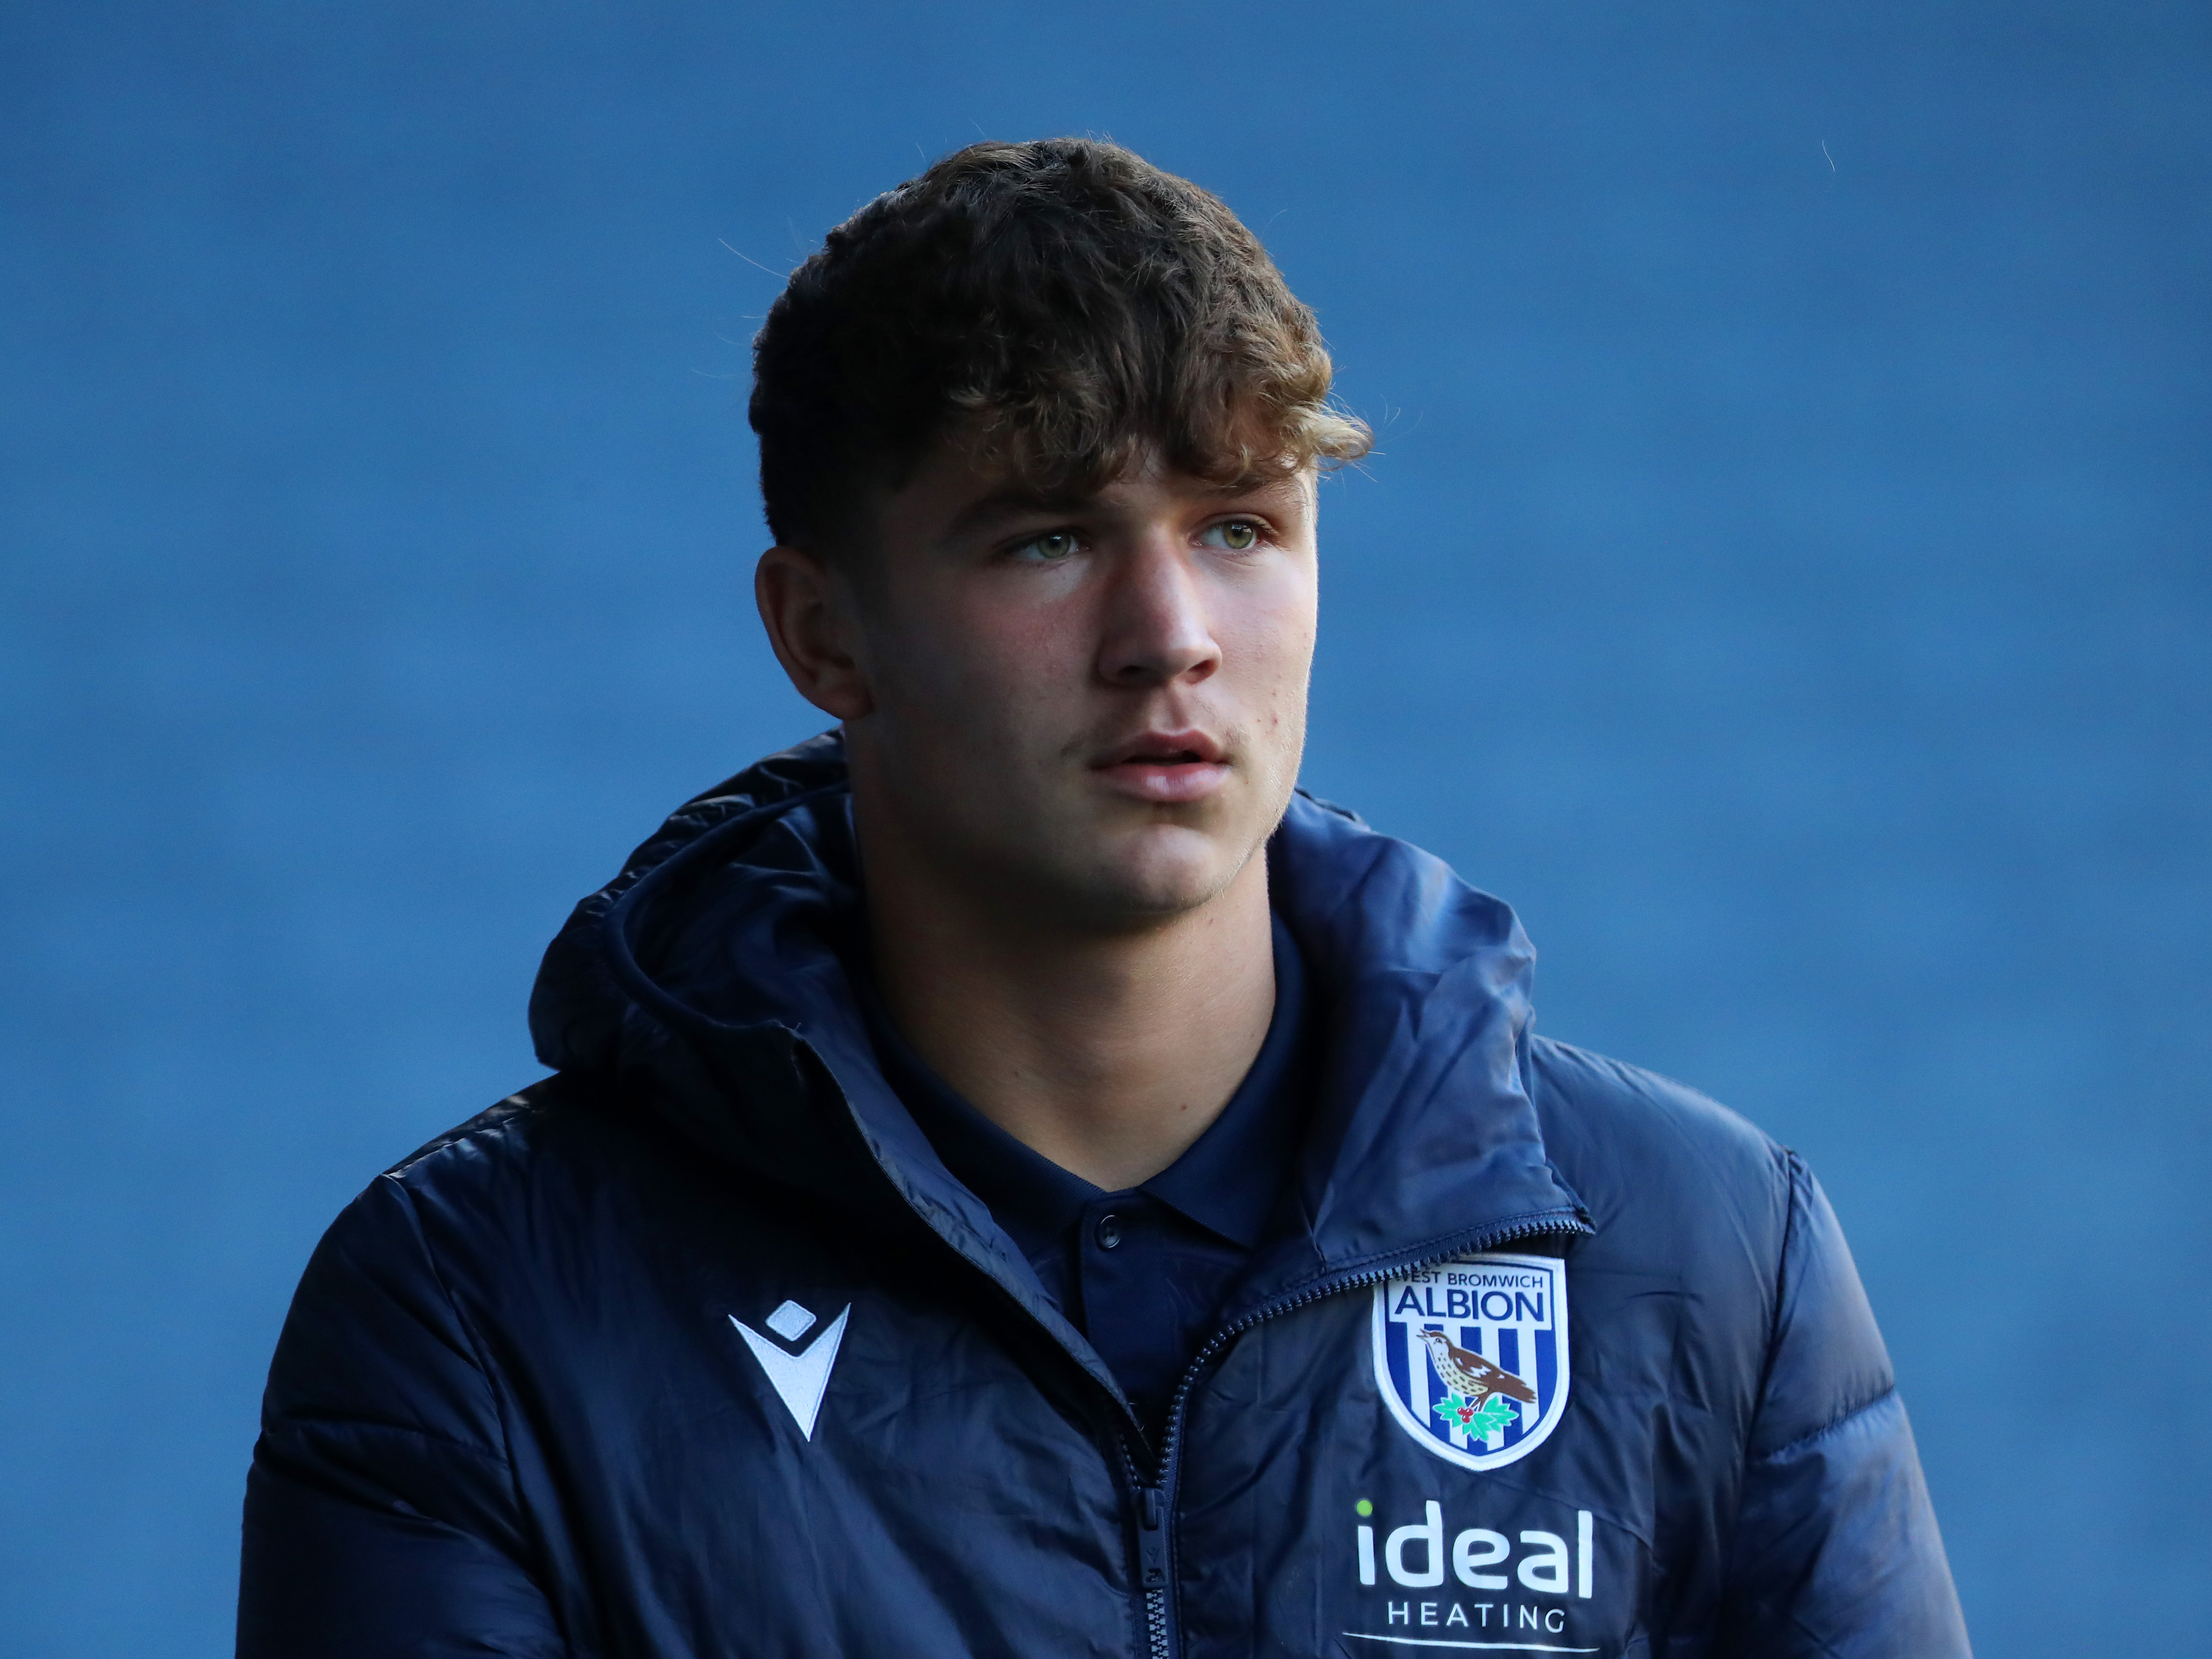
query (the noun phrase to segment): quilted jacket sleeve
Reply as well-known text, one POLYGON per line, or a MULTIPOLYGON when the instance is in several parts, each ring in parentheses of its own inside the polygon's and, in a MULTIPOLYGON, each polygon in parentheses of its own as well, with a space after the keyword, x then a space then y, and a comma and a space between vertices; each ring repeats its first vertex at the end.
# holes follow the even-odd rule
POLYGON ((342 1215, 319 1247, 297 1291, 271 1370, 246 1499, 237 1651, 240 1659, 381 1659, 399 1654, 568 1659, 571 1651, 530 1571, 495 1400, 465 1326, 444 1291, 402 1185, 384 1177, 342 1215))
POLYGON ((1908 1421, 1870 1309, 1834 1215, 1810 1171, 1792 1153, 1787 1156, 1790 1210, 1768 1371, 1753 1430, 1729 1575, 1728 1624, 1720 1650, 1752 1659, 1966 1659, 1970 1648, 1908 1421))

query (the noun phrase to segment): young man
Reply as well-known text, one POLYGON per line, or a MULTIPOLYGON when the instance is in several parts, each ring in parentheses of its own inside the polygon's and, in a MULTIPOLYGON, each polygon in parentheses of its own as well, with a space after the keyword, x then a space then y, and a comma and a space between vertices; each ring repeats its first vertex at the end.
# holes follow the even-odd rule
POLYGON ((1528 945, 1510 912, 1422 854, 1295 791, 1316 611, 1316 472, 1364 452, 1364 430, 1328 407, 1329 366, 1310 316, 1221 203, 1108 144, 975 145, 864 209, 795 274, 758 339, 753 410, 771 530, 757 595, 778 660, 838 727, 686 805, 554 941, 532 1005, 532 1031, 553 1073, 386 1174, 337 1221, 306 1273, 275 1362, 247 1495, 240 1652, 274 1656, 1374 1656, 1413 1649, 1933 1659, 1967 1650, 1902 1407, 1833 1216, 1796 1158, 1684 1088, 1533 1035, 1528 945))

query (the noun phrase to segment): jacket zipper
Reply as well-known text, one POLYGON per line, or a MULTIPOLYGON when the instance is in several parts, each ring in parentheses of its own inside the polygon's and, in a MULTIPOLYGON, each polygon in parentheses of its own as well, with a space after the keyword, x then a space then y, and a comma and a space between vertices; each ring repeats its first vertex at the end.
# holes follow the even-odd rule
POLYGON ((1186 1366, 1172 1399, 1152 1481, 1145 1480, 1133 1449, 1125 1436, 1122 1454, 1139 1499, 1139 1560, 1140 1587, 1144 1592, 1148 1659, 1176 1659, 1169 1604, 1169 1525, 1177 1470, 1175 1465, 1187 1399, 1203 1368, 1230 1340, 1265 1321, 1328 1297, 1382 1283, 1387 1279, 1471 1252, 1494 1250, 1510 1243, 1539 1237, 1575 1235, 1589 1231, 1585 1222, 1564 1217, 1535 1224, 1511 1226, 1493 1236, 1479 1235, 1441 1250, 1400 1260, 1313 1285, 1288 1298, 1257 1308, 1215 1334, 1186 1366))
MULTIPOLYGON (((1550 1218, 1477 1232, 1446 1245, 1313 1284, 1293 1296, 1261 1306, 1216 1333, 1186 1366, 1171 1401, 1162 1444, 1149 1481, 1132 1444, 1126 1407, 1122 1408, 1123 1431, 1117 1437, 1126 1473, 1139 1499, 1139 1586, 1144 1596, 1148 1659, 1176 1659, 1169 1597, 1172 1587, 1170 1532, 1176 1474, 1175 1462, 1188 1396, 1200 1372, 1229 1340, 1263 1322, 1333 1295, 1376 1285, 1390 1278, 1472 1251, 1492 1250, 1521 1240, 1582 1234, 1592 1231, 1587 1222, 1575 1216, 1556 1215, 1550 1218)), ((902 1192, 902 1199, 931 1231, 937 1231, 927 1215, 902 1192)))

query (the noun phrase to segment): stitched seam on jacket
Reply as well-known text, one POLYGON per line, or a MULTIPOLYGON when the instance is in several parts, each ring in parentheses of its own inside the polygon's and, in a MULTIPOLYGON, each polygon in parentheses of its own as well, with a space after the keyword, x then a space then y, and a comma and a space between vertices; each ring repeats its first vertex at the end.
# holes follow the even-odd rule
MULTIPOLYGON (((1773 1454, 1755 1455, 1753 1449, 1760 1416, 1765 1406, 1781 1346, 1784 1313, 1789 1281, 1789 1256, 1797 1227, 1798 1160, 1795 1152, 1769 1139, 1772 1155, 1778 1155, 1784 1207, 1783 1235, 1774 1261, 1772 1293, 1768 1311, 1768 1334, 1757 1389, 1742 1429, 1739 1466, 1746 1474, 1773 1454)), ((1736 1573, 1736 1516, 1730 1516, 1723 1552, 1723 1584, 1732 1584, 1736 1573)))
MULTIPOLYGON (((544 1582, 543 1537, 538 1528, 529 1525, 516 1469, 507 1410, 479 1336, 454 1294, 422 1226, 412 1189, 394 1174, 386 1176, 400 1195, 407 1219, 436 1285, 471 1350, 471 1359, 483 1379, 499 1425, 500 1443, 495 1459, 503 1467, 513 1510, 514 1534, 531 1547, 533 1559, 515 1563, 544 1601, 550 1619, 572 1653, 580 1656, 598 1650, 571 1626, 567 1610, 544 1582)), ((558 1072, 508 1099, 518 1100, 550 1085, 559 1086, 570 1073, 558 1072)), ((503 1129, 515 1115, 510 1113, 495 1127, 503 1129)))
POLYGON ((1793 1613, 1789 1621, 1791 1628, 1813 1645, 1809 1650, 1815 1659, 1840 1659, 1840 1651, 1832 1643, 1807 1626, 1800 1617, 1793 1613))
MULTIPOLYGON (((403 1436, 424 1442, 449 1452, 461 1454, 486 1465, 504 1466, 502 1454, 459 1437, 416 1425, 380 1421, 367 1418, 338 1417, 322 1413, 288 1413, 276 1419, 279 1431, 297 1431, 325 1437, 336 1433, 403 1436)), ((281 1458, 287 1455, 282 1433, 273 1442, 274 1455, 281 1458)))
POLYGON ((1771 1297, 1768 1310, 1768 1330, 1758 1385, 1743 1431, 1741 1453, 1744 1467, 1748 1468, 1762 1455, 1753 1451, 1759 1419, 1765 1407, 1783 1340, 1784 1312, 1791 1284, 1790 1256, 1798 1228, 1800 1176, 1805 1170, 1795 1152, 1769 1141, 1773 1154, 1778 1154, 1784 1204, 1784 1218, 1782 1237, 1774 1263, 1771 1297))
POLYGON ((514 1468, 512 1439, 506 1408, 477 1334, 461 1308, 428 1240, 412 1193, 404 1182, 387 1176, 400 1197, 410 1225, 425 1261, 459 1330, 469 1345, 471 1360, 482 1378, 499 1425, 500 1443, 496 1457, 504 1468, 519 1534, 526 1532, 520 1523, 525 1510, 514 1468))
POLYGON ((1780 1447, 1759 1455, 1750 1461, 1754 1465, 1768 1464, 1798 1452, 1895 1396, 1898 1391, 1893 1382, 1874 1397, 1838 1414, 1822 1425, 1780 1447))
POLYGON ((1785 1206, 1784 1226, 1776 1263, 1765 1362, 1761 1376, 1758 1399, 1764 1406, 1782 1346, 1786 1310, 1793 1286, 1791 1254, 1800 1226, 1804 1165, 1794 1150, 1779 1148, 1782 1152, 1785 1206))

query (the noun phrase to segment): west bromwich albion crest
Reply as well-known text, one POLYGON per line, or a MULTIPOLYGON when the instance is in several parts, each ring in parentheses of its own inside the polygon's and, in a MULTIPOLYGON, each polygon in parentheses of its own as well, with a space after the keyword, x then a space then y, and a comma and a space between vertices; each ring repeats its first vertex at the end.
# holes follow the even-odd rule
POLYGON ((1526 1455, 1549 1436, 1563 1414, 1569 1383, 1565 1262, 1551 1258, 1487 1253, 1459 1259, 1389 1279, 1375 1290, 1372 1357, 1378 1389, 1393 1417, 1429 1451, 1470 1469, 1492 1469, 1526 1455))

